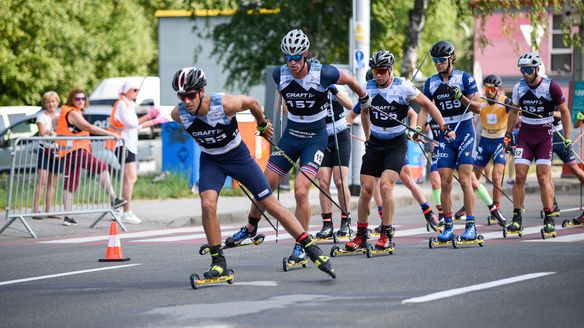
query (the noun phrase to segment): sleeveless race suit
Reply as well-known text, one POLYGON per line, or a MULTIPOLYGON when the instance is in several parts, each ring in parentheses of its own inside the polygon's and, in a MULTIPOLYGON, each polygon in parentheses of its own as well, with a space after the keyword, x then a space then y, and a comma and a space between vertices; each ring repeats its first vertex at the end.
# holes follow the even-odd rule
MULTIPOLYGON (((325 118, 330 105, 327 98, 327 87, 338 82, 340 78, 340 72, 336 67, 317 63, 306 63, 309 67, 308 74, 302 79, 295 79, 286 65, 274 69, 273 77, 279 91, 288 109, 287 125, 282 137, 278 143, 278 147, 295 163, 300 158, 300 166, 302 171, 315 177, 322 162, 328 141, 325 118)), ((267 165, 270 170, 283 177, 294 165, 275 149, 271 155, 267 165)))
POLYGON ((535 158, 536 165, 551 165, 552 154, 553 116, 556 106, 563 103, 565 99, 559 86, 547 77, 543 77, 539 85, 532 89, 523 79, 514 86, 512 99, 514 106, 520 107, 522 111, 521 116, 521 120, 522 124, 519 132, 516 146, 514 156, 516 164, 523 164, 530 165, 535 158))
POLYGON ((448 86, 459 88, 465 96, 477 93, 478 89, 475 81, 470 74, 460 70, 454 69, 447 83, 443 82, 440 75, 436 74, 426 80, 424 87, 424 94, 431 100, 433 100, 449 127, 454 130, 458 122, 461 122, 456 132, 456 139, 450 142, 445 139, 444 133, 440 133, 438 141, 439 145, 436 153, 438 158, 437 163, 437 168, 448 168, 455 169, 457 165, 470 164, 474 164, 474 154, 475 132, 472 122, 473 115, 470 109, 465 112, 466 106, 463 105, 461 101, 453 98, 448 90, 448 86))
POLYGON ((332 105, 332 111, 329 110, 326 118, 326 127, 328 138, 328 143, 322 163, 321 162, 321 167, 330 167, 339 166, 337 152, 338 150, 341 162, 340 166, 349 166, 351 148, 350 131, 346 120, 345 109, 337 100, 336 96, 331 95, 332 105), (337 148, 335 141, 335 133, 337 136, 339 151, 337 148))
POLYGON ((377 85, 375 80, 369 80, 366 84, 366 90, 372 99, 369 111, 369 115, 371 122, 371 134, 364 153, 360 174, 377 177, 381 176, 384 170, 393 170, 399 174, 405 162, 405 158, 407 150, 407 138, 405 133, 406 128, 394 120, 396 120, 405 124, 409 108, 409 103, 419 95, 420 91, 414 87, 412 83, 404 79, 398 77, 394 77, 391 85, 380 89, 377 85))
POLYGON ((220 191, 224 185, 226 177, 230 176, 240 182, 249 189, 257 200, 261 200, 269 196, 272 192, 261 170, 252 158, 246 145, 242 140, 238 128, 236 116, 227 116, 224 111, 221 94, 211 94, 210 99, 210 105, 209 112, 204 116, 196 116, 187 111, 183 103, 179 103, 178 107, 183 127, 187 133, 193 137, 201 149, 200 164, 199 192, 210 190, 220 191))

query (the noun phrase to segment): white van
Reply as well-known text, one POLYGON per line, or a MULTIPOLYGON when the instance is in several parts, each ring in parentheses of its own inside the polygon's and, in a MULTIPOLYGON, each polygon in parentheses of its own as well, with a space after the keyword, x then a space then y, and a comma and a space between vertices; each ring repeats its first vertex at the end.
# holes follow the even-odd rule
POLYGON ((41 110, 41 106, 0 106, 0 133, 15 123, 21 121, 27 117, 32 116, 41 110))

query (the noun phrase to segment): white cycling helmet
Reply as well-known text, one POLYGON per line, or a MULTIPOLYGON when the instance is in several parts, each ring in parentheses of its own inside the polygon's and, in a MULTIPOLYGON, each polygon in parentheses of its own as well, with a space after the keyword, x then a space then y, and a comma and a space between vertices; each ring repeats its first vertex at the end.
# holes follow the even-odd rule
POLYGON ((543 64, 543 62, 539 54, 537 53, 533 53, 529 52, 531 53, 526 53, 520 56, 518 62, 518 66, 521 67, 538 67, 543 64))
POLYGON ((310 46, 310 42, 308 38, 301 29, 295 29, 288 32, 284 37, 281 42, 281 48, 282 52, 286 55, 300 55, 308 51, 310 46))

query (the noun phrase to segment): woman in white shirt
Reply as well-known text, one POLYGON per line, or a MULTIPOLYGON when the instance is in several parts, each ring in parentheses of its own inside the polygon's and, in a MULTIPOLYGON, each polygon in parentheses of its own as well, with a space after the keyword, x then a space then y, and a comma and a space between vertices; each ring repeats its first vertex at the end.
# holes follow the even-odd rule
MULTIPOLYGON (((60 161, 54 152, 55 148, 50 146, 55 144, 54 143, 42 141, 39 146, 37 161, 37 177, 33 201, 33 209, 34 213, 40 213, 39 207, 40 207, 41 194, 44 193, 44 202, 45 212, 50 212, 50 207, 53 202, 54 196, 54 192, 58 175, 61 171, 60 161)), ((48 91, 43 96, 43 110, 37 118, 36 123, 38 127, 39 135, 43 137, 56 136, 55 127, 52 122, 57 118, 56 110, 60 103, 60 99, 57 93, 53 91, 48 91)), ((34 216, 33 219, 41 219, 41 216, 34 216)))

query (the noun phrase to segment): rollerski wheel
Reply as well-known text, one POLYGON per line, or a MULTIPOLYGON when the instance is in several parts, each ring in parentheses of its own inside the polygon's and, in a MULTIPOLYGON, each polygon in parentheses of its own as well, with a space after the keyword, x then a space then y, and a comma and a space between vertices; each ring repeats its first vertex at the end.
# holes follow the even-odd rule
POLYGON ((354 250, 348 249, 346 247, 342 249, 337 246, 336 246, 332 248, 330 253, 331 257, 335 257, 339 255, 360 254, 367 253, 367 246, 363 247, 360 247, 354 250), (334 256, 333 254, 334 251, 334 256))
POLYGON ((551 237, 556 238, 557 234, 556 230, 549 232, 545 232, 544 228, 543 227, 540 231, 542 239, 545 240, 547 238, 551 237))
POLYGON ((449 246, 452 242, 451 240, 445 241, 441 241, 436 237, 430 237, 429 240, 429 248, 431 249, 435 247, 449 246))
POLYGON ((195 274, 190 275, 190 280, 191 286, 193 289, 197 289, 201 286, 200 285, 220 283, 222 282, 226 282, 229 284, 233 284, 234 280, 234 271, 230 269, 226 271, 226 274, 215 278, 204 279, 200 279, 199 275, 195 274))
POLYGON ((478 244, 481 247, 485 246, 484 245, 484 237, 481 235, 477 235, 476 239, 470 240, 461 239, 461 237, 457 235, 453 238, 452 243, 453 247, 456 248, 467 245, 474 245, 478 244))
POLYGON ((288 257, 284 257, 283 260, 283 271, 286 272, 290 269, 292 268, 299 267, 306 268, 307 266, 308 260, 306 259, 299 261, 290 260, 288 257))
POLYGON ((392 242, 390 247, 386 248, 379 248, 376 246, 371 248, 371 249, 369 252, 368 257, 370 257, 373 255, 377 255, 386 254, 393 255, 395 250, 395 243, 392 242))

